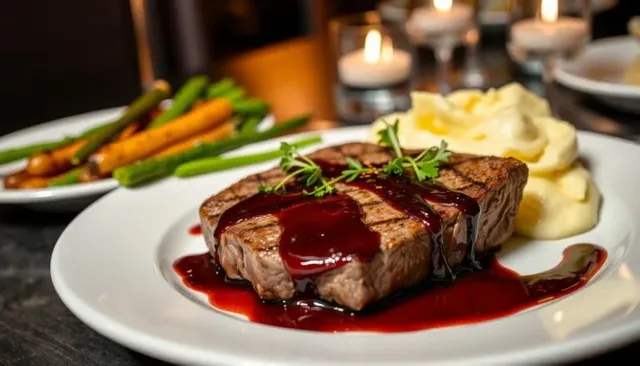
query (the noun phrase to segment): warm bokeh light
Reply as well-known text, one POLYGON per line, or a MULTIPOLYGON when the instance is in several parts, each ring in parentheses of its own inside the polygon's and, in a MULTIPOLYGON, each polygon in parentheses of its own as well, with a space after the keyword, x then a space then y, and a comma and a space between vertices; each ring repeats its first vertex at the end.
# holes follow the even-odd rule
POLYGON ((442 12, 449 12, 452 8, 453 4, 453 0, 433 0, 433 5, 436 10, 442 12))
POLYGON ((372 30, 367 33, 365 40, 364 51, 364 58, 365 62, 372 64, 378 63, 380 61, 382 42, 382 38, 380 32, 377 30, 372 30))
POLYGON ((541 17, 544 22, 553 22, 557 21, 558 17, 558 0, 541 0, 541 17))

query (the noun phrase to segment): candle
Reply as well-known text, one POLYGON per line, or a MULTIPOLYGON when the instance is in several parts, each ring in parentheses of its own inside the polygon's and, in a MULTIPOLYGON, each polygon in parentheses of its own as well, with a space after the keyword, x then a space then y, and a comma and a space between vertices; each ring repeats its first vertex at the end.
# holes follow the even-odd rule
POLYGON ((582 19, 570 17, 558 17, 558 0, 542 0, 541 5, 541 19, 525 19, 514 24, 511 29, 511 37, 514 44, 527 49, 531 51, 544 53, 565 52, 577 47, 588 37, 588 29, 587 22, 582 19))
POLYGON ((429 34, 444 34, 461 33, 469 29, 473 24, 473 9, 470 5, 462 3, 453 3, 453 0, 433 0, 433 7, 421 7, 414 10, 409 23, 417 30, 429 34))
POLYGON ((339 76, 343 83, 354 87, 369 88, 386 86, 400 83, 408 79, 411 67, 411 57, 409 53, 403 50, 393 49, 392 43, 388 39, 383 42, 380 32, 376 30, 371 30, 366 34, 364 49, 360 49, 346 54, 341 57, 338 62, 338 70, 339 76))

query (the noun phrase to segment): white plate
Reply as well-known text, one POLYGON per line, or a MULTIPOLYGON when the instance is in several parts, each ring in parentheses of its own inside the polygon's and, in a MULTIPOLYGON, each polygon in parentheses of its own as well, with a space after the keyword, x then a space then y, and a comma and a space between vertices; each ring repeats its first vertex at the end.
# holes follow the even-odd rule
MULTIPOLYGON (((596 243, 606 248, 610 256, 601 271, 591 283, 569 297, 513 316, 478 324, 406 333, 389 334, 319 333, 277 328, 252 323, 225 315, 209 307, 204 297, 185 288, 170 267, 181 255, 206 252, 203 238, 188 235, 187 228, 198 221, 197 209, 204 199, 247 175, 274 166, 274 162, 183 180, 173 178, 137 190, 119 189, 100 199, 76 218, 62 234, 53 253, 51 265, 52 280, 61 299, 81 320, 105 336, 130 348, 159 359, 180 364, 251 365, 349 364, 376 365, 422 364, 426 362, 451 365, 490 364, 538 364, 544 361, 556 363, 582 357, 609 349, 640 337, 640 282, 640 247, 637 224, 640 219, 640 195, 634 193, 640 184, 640 170, 629 169, 627 161, 640 160, 640 146, 619 139, 581 132, 579 136, 581 153, 589 162, 604 198, 600 223, 592 231, 566 240, 531 242, 500 254, 500 262, 522 273, 537 272, 556 265, 566 245, 583 242, 596 243)), ((357 127, 324 132, 324 144, 364 140, 367 128, 357 127)), ((279 146, 276 140, 255 145, 246 150, 258 151, 279 146)))
MULTIPOLYGON (((119 186, 118 182, 111 178, 95 182, 70 186, 30 190, 6 190, 0 183, 0 204, 18 204, 42 211, 78 211, 108 192, 119 186)), ((117 107, 73 116, 37 125, 0 137, 0 150, 27 145, 39 142, 59 139, 64 137, 78 134, 91 127, 115 120, 125 107, 117 107)), ((0 166, 0 178, 1 178, 23 168, 26 164, 26 159, 0 166)), ((273 116, 269 115, 261 125, 261 129, 267 128, 273 124, 273 116)), ((171 103, 167 101, 167 106, 171 103)))
POLYGON ((622 36, 597 40, 588 45, 582 53, 573 60, 559 62, 556 74, 556 80, 567 87, 592 96, 613 107, 632 112, 640 112, 640 86, 635 86, 622 84, 621 80, 626 69, 636 57, 640 56, 640 44, 631 36, 622 36))

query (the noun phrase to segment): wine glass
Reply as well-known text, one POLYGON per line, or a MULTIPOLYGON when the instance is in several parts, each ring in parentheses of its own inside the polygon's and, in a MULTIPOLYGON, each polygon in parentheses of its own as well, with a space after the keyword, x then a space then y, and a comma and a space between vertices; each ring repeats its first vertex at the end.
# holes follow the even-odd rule
POLYGON ((477 1, 471 2, 460 0, 416 0, 411 4, 405 27, 410 39, 415 43, 433 48, 437 64, 437 73, 436 78, 439 92, 446 95, 453 89, 451 83, 451 70, 453 50, 459 44, 463 43, 470 30, 478 28, 477 13, 477 1))

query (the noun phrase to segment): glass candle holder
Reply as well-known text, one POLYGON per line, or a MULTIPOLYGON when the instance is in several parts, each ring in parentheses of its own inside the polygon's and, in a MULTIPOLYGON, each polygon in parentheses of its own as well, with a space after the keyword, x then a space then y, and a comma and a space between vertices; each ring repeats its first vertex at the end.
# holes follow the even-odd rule
POLYGON ((519 64, 542 62, 543 72, 543 80, 545 84, 552 82, 556 61, 561 58, 569 58, 581 50, 590 41, 592 13, 590 0, 511 0, 509 6, 509 28, 507 46, 510 57, 519 64))
POLYGON ((470 31, 478 30, 478 1, 450 0, 418 0, 412 2, 405 26, 410 39, 417 44, 433 48, 438 66, 437 71, 437 82, 440 93, 445 94, 449 93, 452 89, 450 81, 452 56, 454 48, 463 42, 470 31))
POLYGON ((337 79, 336 92, 336 103, 340 117, 348 122, 369 123, 378 116, 398 110, 406 109, 409 93, 414 83, 415 67, 415 51, 403 30, 388 26, 382 22, 379 12, 372 11, 333 18, 329 21, 330 36, 337 79))
POLYGON ((381 89, 407 82, 412 75, 413 61, 413 51, 407 47, 407 42, 403 40, 400 34, 383 25, 377 12, 368 12, 335 18, 330 21, 330 28, 332 36, 334 52, 338 78, 340 82, 351 87, 366 89, 381 89))

